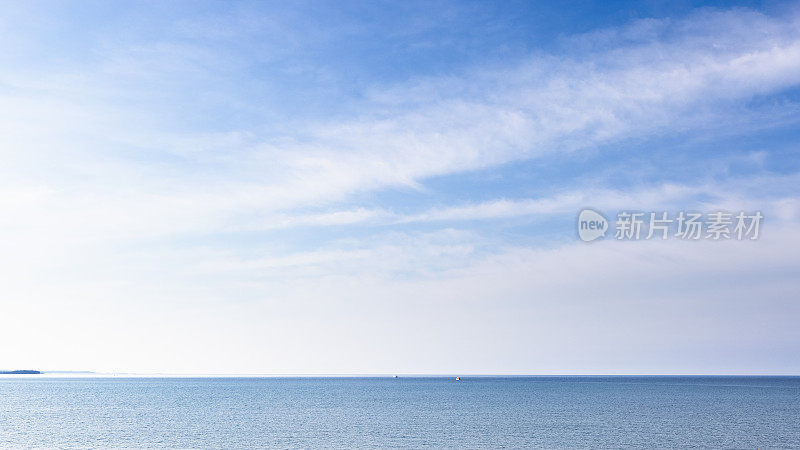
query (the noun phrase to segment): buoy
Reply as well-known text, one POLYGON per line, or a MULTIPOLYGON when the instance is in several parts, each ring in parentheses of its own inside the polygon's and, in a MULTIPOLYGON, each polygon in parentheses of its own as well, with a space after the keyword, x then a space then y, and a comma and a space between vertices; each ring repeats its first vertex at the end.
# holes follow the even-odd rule
POLYGON ((456 381, 460 381, 461 379, 461 377, 456 377, 456 381))

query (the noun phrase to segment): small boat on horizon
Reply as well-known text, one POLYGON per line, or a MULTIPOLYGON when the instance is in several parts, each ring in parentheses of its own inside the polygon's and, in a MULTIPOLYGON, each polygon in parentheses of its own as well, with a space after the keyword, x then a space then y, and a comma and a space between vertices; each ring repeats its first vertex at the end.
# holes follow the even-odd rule
POLYGON ((457 376, 456 379, 456 381, 461 381, 461 377, 459 376, 457 376))

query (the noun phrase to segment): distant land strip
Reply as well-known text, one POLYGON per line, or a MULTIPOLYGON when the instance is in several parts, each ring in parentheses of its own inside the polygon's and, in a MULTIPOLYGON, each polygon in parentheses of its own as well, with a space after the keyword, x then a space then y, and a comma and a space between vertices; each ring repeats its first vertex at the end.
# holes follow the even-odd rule
POLYGON ((40 374, 43 372, 36 370, 13 370, 11 371, 0 371, 0 375, 11 374, 40 374))

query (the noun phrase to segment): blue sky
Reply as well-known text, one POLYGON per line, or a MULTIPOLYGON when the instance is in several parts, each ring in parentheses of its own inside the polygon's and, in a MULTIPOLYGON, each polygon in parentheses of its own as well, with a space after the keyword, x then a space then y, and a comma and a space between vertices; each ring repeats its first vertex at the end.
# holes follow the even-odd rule
POLYGON ((0 31, 0 293, 4 307, 0 338, 17 344, 0 349, 0 361, 11 368, 198 373, 798 373, 800 182, 800 5, 793 2, 506 2, 152 2, 4 3, 0 31), (588 206, 612 216, 621 210, 763 211, 762 239, 752 242, 578 242, 575 229, 576 213, 588 206))

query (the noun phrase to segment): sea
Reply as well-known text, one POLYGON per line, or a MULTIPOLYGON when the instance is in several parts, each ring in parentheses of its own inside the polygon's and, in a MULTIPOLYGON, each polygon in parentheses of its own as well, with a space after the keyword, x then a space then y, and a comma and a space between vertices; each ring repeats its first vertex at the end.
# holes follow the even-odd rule
POLYGON ((0 446, 12 448, 501 448, 800 448, 800 377, 700 376, 613 376, 463 377, 459 382, 453 377, 298 377, 230 378, 40 377, 34 376, 0 378, 0 446))

